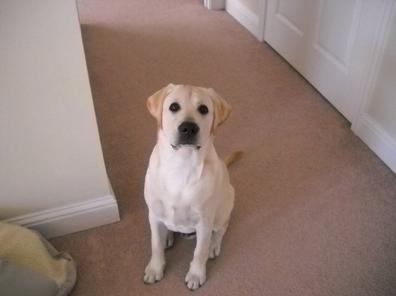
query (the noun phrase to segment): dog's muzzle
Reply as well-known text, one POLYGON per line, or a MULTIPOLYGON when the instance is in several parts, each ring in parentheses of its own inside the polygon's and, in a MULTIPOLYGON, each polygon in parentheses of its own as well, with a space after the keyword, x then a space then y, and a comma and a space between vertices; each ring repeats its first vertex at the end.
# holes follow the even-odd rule
POLYGON ((179 144, 195 144, 195 143, 197 139, 197 135, 199 131, 199 127, 196 123, 187 121, 186 121, 182 123, 181 123, 178 128, 179 136, 179 144))
POLYGON ((200 149, 200 146, 197 145, 197 141, 198 135, 200 129, 198 125, 196 123, 189 121, 183 121, 178 127, 178 140, 176 145, 172 145, 173 148, 176 149, 183 145, 189 145, 196 146, 197 149, 200 149))

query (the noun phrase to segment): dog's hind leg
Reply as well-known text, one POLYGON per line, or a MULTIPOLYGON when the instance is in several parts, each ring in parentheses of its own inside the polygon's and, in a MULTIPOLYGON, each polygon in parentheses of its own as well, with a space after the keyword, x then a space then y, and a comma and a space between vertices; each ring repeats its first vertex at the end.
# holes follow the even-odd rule
POLYGON ((167 249, 173 247, 174 243, 174 232, 170 230, 168 230, 166 242, 166 244, 165 248, 167 249))
POLYGON ((215 259, 220 254, 222 241, 228 227, 228 221, 225 225, 218 230, 217 231, 213 231, 211 239, 210 247, 209 252, 209 258, 211 259, 215 259))

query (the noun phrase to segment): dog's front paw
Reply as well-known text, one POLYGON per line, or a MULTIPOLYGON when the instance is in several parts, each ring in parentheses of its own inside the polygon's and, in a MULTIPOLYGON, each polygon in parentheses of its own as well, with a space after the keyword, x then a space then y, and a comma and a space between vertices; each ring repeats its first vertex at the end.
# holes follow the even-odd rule
POLYGON ((203 270, 192 270, 191 266, 190 269, 187 274, 185 278, 185 280, 187 287, 191 290, 195 290, 202 286, 206 280, 206 271, 204 267, 203 270))
POLYGON ((163 278, 164 272, 164 266, 160 264, 154 264, 150 262, 147 266, 145 270, 144 278, 144 282, 147 284, 152 284, 159 281, 163 278))

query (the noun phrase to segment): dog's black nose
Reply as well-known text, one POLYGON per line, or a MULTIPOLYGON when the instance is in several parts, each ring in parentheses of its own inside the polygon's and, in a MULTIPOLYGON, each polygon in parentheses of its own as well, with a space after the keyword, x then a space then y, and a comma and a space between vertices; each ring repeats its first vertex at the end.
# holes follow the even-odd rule
POLYGON ((191 138, 195 136, 199 131, 199 127, 196 123, 192 122, 185 121, 179 125, 178 130, 181 136, 185 138, 191 138))

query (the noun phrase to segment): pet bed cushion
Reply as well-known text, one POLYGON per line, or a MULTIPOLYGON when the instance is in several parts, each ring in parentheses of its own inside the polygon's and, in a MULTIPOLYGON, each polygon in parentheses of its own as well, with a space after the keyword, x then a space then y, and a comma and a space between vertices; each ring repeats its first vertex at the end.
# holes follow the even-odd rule
POLYGON ((68 295, 75 283, 76 279, 76 267, 74 262, 69 254, 57 251, 51 244, 38 233, 23 227, 11 224, 0 222, 0 295, 5 296, 61 296, 68 295))

